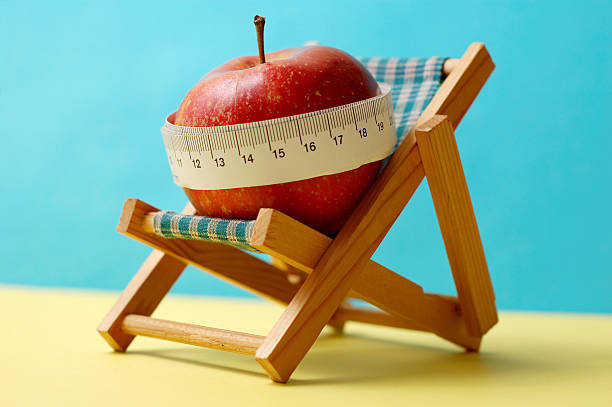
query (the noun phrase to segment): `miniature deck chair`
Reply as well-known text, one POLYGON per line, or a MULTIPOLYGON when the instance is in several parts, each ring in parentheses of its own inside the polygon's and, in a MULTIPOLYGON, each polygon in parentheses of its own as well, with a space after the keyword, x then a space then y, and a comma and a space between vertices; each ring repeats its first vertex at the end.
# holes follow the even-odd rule
MULTIPOLYGON (((419 103, 431 99, 401 143, 372 187, 336 237, 332 239, 274 209, 261 209, 255 221, 233 221, 190 216, 195 214, 194 208, 188 204, 181 215, 161 211, 137 199, 128 199, 124 205, 117 231, 155 248, 97 329, 115 351, 125 351, 136 334, 254 356, 273 381, 286 382, 327 323, 341 330, 345 321, 355 321, 431 332, 470 351, 478 351, 482 336, 498 321, 494 295, 472 205, 453 132, 495 67, 483 43, 470 45, 460 60, 437 59, 436 93, 408 97, 394 93, 395 113, 407 107, 401 103, 419 103), (152 313, 188 264, 195 266, 259 295, 286 305, 285 311, 266 337, 151 318, 152 313), (457 297, 424 293, 421 287, 370 259, 399 214, 408 202, 425 176, 427 178, 457 291, 457 297), (346 302, 346 297, 363 299, 381 310, 358 308, 346 302), (274 261, 270 264, 247 253, 244 247, 272 255, 274 261), (442 82, 441 71, 448 73, 442 82)), ((397 60, 388 60, 382 69, 371 69, 377 80, 392 79, 397 60)), ((371 68, 381 64, 365 59, 364 64, 371 68)), ((404 117, 397 127, 410 124, 404 117)), ((425 66, 433 60, 422 60, 425 66)))

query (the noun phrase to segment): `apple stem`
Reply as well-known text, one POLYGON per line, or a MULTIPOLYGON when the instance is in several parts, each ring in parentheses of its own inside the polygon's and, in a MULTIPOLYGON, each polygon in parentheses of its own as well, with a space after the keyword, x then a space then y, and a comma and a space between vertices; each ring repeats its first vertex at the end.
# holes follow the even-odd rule
POLYGON ((263 36, 265 21, 265 17, 257 15, 254 18, 254 23, 256 28, 259 53, 260 64, 265 63, 264 42, 263 36))

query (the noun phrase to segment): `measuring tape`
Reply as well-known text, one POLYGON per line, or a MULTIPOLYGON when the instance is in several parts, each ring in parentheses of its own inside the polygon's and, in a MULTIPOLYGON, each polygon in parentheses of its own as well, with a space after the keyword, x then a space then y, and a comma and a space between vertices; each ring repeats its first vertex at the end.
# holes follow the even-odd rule
POLYGON ((314 112, 275 119, 243 124, 209 127, 187 127, 173 125, 176 112, 169 116, 161 130, 175 184, 182 187, 201 190, 211 190, 265 185, 289 182, 347 171, 387 157, 393 152, 397 139, 394 122, 390 86, 380 83, 382 94, 362 101, 314 112))

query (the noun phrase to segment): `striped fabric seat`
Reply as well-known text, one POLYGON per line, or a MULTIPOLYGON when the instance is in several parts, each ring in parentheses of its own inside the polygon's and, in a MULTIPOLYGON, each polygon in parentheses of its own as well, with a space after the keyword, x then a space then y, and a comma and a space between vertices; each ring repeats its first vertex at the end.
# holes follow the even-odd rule
MULTIPOLYGON (((383 82, 391 85, 395 120, 399 146, 439 88, 441 81, 442 66, 445 58, 436 57, 426 58, 388 58, 370 57, 359 59, 379 83, 383 82)), ((168 238, 177 238, 203 240, 228 244, 243 249, 257 251, 250 243, 250 238, 255 224, 255 220, 236 220, 184 215, 164 210, 156 215, 154 221, 154 230, 156 234, 168 238)))
POLYGON ((224 243, 243 249, 257 251, 250 244, 250 240, 255 221, 215 218, 200 216, 185 215, 170 211, 161 211, 155 215, 153 224, 155 233, 168 238, 178 238, 198 240, 205 240, 213 242, 224 243))

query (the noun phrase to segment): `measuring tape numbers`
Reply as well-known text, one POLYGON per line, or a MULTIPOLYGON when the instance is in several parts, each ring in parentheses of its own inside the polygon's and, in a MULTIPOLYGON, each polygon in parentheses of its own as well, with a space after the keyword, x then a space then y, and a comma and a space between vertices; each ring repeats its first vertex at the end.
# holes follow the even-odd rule
POLYGON ((206 127, 187 127, 173 125, 175 113, 169 116, 161 130, 174 181, 177 185, 191 189, 210 190, 267 185, 294 181, 347 171, 368 163, 384 159, 393 152, 397 139, 394 123, 390 86, 380 83, 382 94, 362 101, 314 112, 258 122, 224 126, 206 127))

